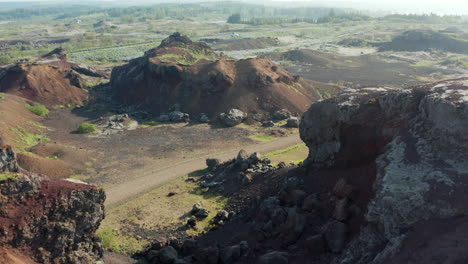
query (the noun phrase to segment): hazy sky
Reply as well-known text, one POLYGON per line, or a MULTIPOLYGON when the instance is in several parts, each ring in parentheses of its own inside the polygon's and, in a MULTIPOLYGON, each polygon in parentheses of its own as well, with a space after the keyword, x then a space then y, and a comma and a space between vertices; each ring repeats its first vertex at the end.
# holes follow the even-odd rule
MULTIPOLYGON (((468 0, 244 0, 245 2, 252 3, 257 3, 261 4, 271 2, 287 2, 287 6, 300 5, 311 5, 333 7, 349 7, 364 10, 386 10, 398 12, 427 13, 433 12, 440 14, 468 14, 468 0)), ((147 4, 163 2, 194 2, 201 1, 208 2, 221 0, 131 0, 96 0, 96 2, 119 3, 124 2, 128 2, 132 4, 142 3, 147 4)), ((0 9, 1 7, 1 2, 57 2, 78 4, 81 1, 71 0, 0 0, 0 9)), ((90 0, 86 0, 82 2, 91 2, 90 0)))

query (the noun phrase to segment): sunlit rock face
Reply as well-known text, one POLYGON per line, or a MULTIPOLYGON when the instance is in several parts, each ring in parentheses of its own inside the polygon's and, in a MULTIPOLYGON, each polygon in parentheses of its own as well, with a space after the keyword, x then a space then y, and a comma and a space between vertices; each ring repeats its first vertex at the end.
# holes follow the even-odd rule
POLYGON ((350 241, 342 256, 336 258, 334 263, 430 263, 436 258, 442 258, 450 263, 466 260, 468 255, 460 246, 468 242, 467 236, 456 235, 468 231, 468 222, 463 220, 468 209, 466 188, 468 181, 468 79, 459 79, 406 89, 378 88, 348 89, 344 91, 337 97, 315 103, 303 116, 301 124, 301 137, 311 150, 306 163, 307 168, 316 169, 341 168, 348 169, 367 163, 375 163, 376 173, 372 177, 374 194, 367 206, 364 223, 359 234, 350 241))

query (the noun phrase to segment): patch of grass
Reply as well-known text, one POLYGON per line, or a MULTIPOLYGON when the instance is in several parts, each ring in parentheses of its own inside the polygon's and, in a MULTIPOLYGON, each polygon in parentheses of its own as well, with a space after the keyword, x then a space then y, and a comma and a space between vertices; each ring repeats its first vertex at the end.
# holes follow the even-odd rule
POLYGON ((264 134, 257 134, 255 135, 249 136, 250 139, 263 142, 267 142, 274 141, 276 138, 275 137, 264 134))
POLYGON ((24 152, 27 149, 40 143, 50 141, 50 139, 41 135, 34 134, 29 132, 24 128, 19 126, 15 126, 17 127, 10 127, 10 130, 15 133, 18 137, 19 139, 15 142, 16 146, 19 150, 24 152))
POLYGON ((302 85, 299 83, 294 83, 296 84, 288 85, 288 88, 293 90, 297 93, 303 96, 306 96, 301 92, 300 92, 296 86, 297 86, 301 88, 302 88, 302 85))
POLYGON ((152 120, 148 121, 143 122, 143 125, 146 126, 156 126, 161 124, 160 122, 152 120))
MULTIPOLYGON (((135 251, 135 246, 141 249, 145 246, 141 241, 131 240, 127 240, 125 236, 136 237, 141 236, 145 237, 144 229, 153 232, 175 230, 184 226, 190 217, 190 212, 194 204, 201 203, 203 207, 209 210, 209 216, 205 219, 198 221, 196 230, 186 230, 187 234, 195 236, 210 229, 212 227, 210 223, 219 210, 225 207, 228 201, 228 198, 216 193, 203 191, 196 182, 186 181, 187 176, 182 176, 163 184, 148 192, 134 199, 120 205, 108 208, 107 215, 102 224, 101 230, 105 229, 104 235, 107 241, 103 242, 103 246, 127 254, 135 251), (136 227, 134 231, 130 231, 126 228, 129 224, 136 227), (166 195, 171 192, 177 193, 170 197, 166 195)), ((204 170, 200 170, 189 174, 189 176, 198 176, 202 174, 204 170)))
POLYGON ((49 114, 49 110, 43 105, 36 103, 32 103, 34 104, 30 104, 26 105, 26 108, 35 114, 39 116, 45 116, 49 114))
POLYGON ((6 98, 6 94, 4 93, 0 93, 0 100, 2 100, 6 98))
POLYGON ((160 55, 157 57, 163 62, 174 62, 178 64, 187 65, 191 65, 197 62, 195 61, 197 60, 192 61, 188 61, 187 59, 184 55, 180 54, 173 54, 168 53, 160 55))
POLYGON ((421 60, 416 63, 415 63, 410 66, 417 67, 431 67, 436 65, 440 63, 440 61, 421 60))
POLYGON ((80 124, 80 125, 77 130, 78 133, 83 134, 93 133, 97 131, 97 126, 94 124, 88 123, 87 122, 80 124))
POLYGON ((274 151, 264 154, 263 156, 272 160, 273 165, 274 164, 282 161, 287 162, 292 162, 297 163, 301 162, 307 157, 308 153, 308 149, 304 142, 300 144, 297 144, 284 149, 274 151))
POLYGON ((18 176, 15 174, 10 174, 0 173, 0 182, 3 182, 9 179, 14 179, 18 176))
POLYGON ((115 252, 120 254, 129 255, 134 254, 142 249, 146 246, 149 242, 145 240, 138 240, 133 237, 123 235, 118 231, 114 229, 110 226, 104 226, 98 230, 97 235, 101 238, 102 246, 107 249, 111 249, 115 252))
POLYGON ((28 125, 29 124, 37 128, 42 132, 45 132, 46 128, 46 127, 36 122, 32 121, 28 121, 28 125))

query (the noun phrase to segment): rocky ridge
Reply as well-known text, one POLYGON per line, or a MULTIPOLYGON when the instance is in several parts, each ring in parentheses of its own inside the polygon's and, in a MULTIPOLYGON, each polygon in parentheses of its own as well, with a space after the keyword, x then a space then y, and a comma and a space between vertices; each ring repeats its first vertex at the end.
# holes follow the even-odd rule
POLYGON ((311 102, 321 98, 320 94, 310 82, 292 75, 269 60, 263 59, 254 59, 236 60, 215 52, 204 43, 194 42, 179 33, 175 33, 161 42, 161 45, 146 52, 144 56, 130 61, 128 64, 113 68, 111 79, 111 84, 115 100, 120 104, 137 106, 141 109, 148 110, 155 115, 165 115, 174 110, 174 105, 179 105, 177 111, 194 116, 204 113, 212 121, 218 119, 220 113, 227 113, 232 109, 238 109, 246 114, 245 118, 267 120, 277 110, 286 109, 298 115, 304 112, 309 106, 311 102))
MULTIPOLYGON (((436 227, 441 228, 448 222, 456 221, 468 208, 461 202, 468 198, 463 186, 467 185, 468 167, 467 129, 468 125, 468 79, 458 79, 409 89, 371 88, 346 90, 335 98, 315 103, 303 116, 301 128, 301 137, 312 151, 306 161, 307 166, 317 169, 324 168, 350 168, 370 164, 375 167, 375 172, 367 175, 372 185, 365 187, 373 192, 369 199, 364 217, 365 223, 358 234, 350 242, 342 256, 335 258, 334 263, 397 263, 410 254, 425 256, 418 259, 412 258, 414 264, 431 262, 431 257, 443 256, 451 261, 445 263, 457 263, 468 256, 464 254, 452 254, 459 251, 456 245, 438 248, 437 243, 448 243, 450 236, 429 240, 423 249, 415 249, 411 241, 436 227)), ((462 231, 466 228, 465 224, 457 224, 457 229, 462 231)))
MULTIPOLYGON (((301 136, 311 150, 304 166, 287 170, 275 169, 257 173, 249 184, 236 183, 243 187, 232 193, 243 193, 269 183, 273 188, 256 193, 261 196, 241 202, 247 206, 217 229, 198 238, 175 243, 174 241, 154 246, 145 256, 150 263, 309 263, 313 264, 326 263, 346 264, 351 263, 432 263, 436 259, 444 259, 448 263, 462 263, 468 256, 463 246, 467 240, 463 235, 468 229, 465 218, 467 193, 463 190, 468 182, 467 146, 468 108, 468 79, 459 79, 405 89, 375 88, 350 89, 333 98, 315 103, 303 116, 300 127, 301 136), (171 260, 163 256, 171 252, 171 260)), ((218 180, 229 167, 236 168, 252 157, 241 152, 236 159, 224 164, 214 159, 206 160, 210 172, 201 178, 201 184, 219 190, 227 187, 218 180)))
POLYGON ((14 152, 11 148, 0 148, 0 162, 3 166, 0 173, 8 173, 10 177, 0 182, 1 209, 0 214, 0 263, 12 263, 19 259, 27 259, 29 263, 79 263, 86 264, 99 262, 104 254, 100 242, 95 233, 104 215, 104 206, 105 194, 103 190, 90 185, 66 180, 52 181, 44 177, 26 172, 17 167, 14 152))

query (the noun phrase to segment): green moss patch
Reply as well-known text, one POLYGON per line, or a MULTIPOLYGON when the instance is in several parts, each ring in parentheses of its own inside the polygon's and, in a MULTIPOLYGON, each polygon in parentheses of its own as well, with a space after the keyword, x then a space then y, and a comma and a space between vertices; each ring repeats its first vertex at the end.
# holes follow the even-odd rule
POLYGON ((26 105, 26 108, 35 114, 39 116, 45 116, 49 114, 49 110, 43 105, 36 103, 32 104, 30 104, 26 105))
POLYGON ((77 130, 78 133, 83 134, 93 133, 97 131, 97 126, 94 124, 89 123, 85 122, 80 125, 77 130))

